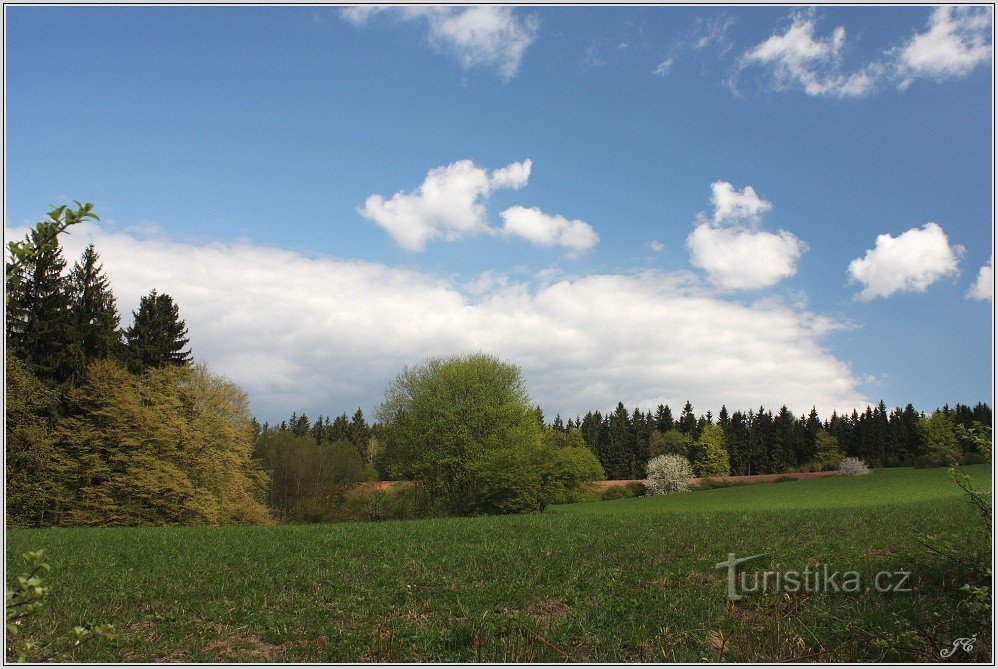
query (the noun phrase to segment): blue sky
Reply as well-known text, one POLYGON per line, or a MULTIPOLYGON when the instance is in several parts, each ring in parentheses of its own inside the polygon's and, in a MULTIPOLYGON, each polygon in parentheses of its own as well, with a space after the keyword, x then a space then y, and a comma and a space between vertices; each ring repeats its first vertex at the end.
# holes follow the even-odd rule
POLYGON ((922 407, 992 400, 992 278, 967 297, 992 255, 992 17, 989 9, 877 8, 504 8, 362 11, 313 8, 20 8, 6 9, 6 229, 15 231, 67 198, 93 201, 105 222, 66 238, 67 253, 94 240, 126 312, 153 286, 175 295, 190 326, 195 354, 243 385, 262 418, 374 407, 392 373, 427 356, 484 349, 522 365, 531 394, 550 414, 690 399, 699 410, 787 403, 795 410, 844 408, 876 400, 922 407))

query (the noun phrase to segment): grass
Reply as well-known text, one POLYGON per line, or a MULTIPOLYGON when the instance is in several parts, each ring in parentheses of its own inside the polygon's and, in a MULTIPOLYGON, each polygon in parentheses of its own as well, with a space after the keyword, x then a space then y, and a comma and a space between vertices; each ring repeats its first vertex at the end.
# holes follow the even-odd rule
MULTIPOLYGON (((567 505, 534 515, 304 526, 50 529, 8 531, 8 569, 18 573, 21 552, 43 547, 52 566, 50 600, 33 633, 42 640, 86 621, 114 623, 119 637, 79 648, 79 661, 680 661, 769 661, 804 658, 825 661, 932 660, 956 638, 979 634, 974 656, 958 653, 953 660, 990 659, 990 621, 970 609, 959 587, 973 577, 969 569, 931 552, 916 539, 923 535, 985 555, 991 546, 979 515, 943 470, 880 469, 865 477, 832 478, 697 491, 669 496, 567 505), (768 553, 769 566, 800 570, 808 564, 827 563, 837 570, 858 570, 869 583, 879 570, 910 570, 915 591, 910 593, 757 594, 731 604, 725 599, 724 574, 713 566, 728 554, 768 553)), ((988 466, 966 467, 979 489, 991 489, 988 466)))

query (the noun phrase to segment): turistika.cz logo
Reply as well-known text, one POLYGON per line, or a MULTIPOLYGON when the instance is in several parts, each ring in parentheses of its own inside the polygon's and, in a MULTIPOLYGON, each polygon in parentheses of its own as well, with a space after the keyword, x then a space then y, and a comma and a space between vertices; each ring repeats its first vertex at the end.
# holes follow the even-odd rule
POLYGON ((766 556, 767 553, 738 558, 736 553, 728 553, 727 560, 716 564, 716 569, 727 569, 727 598, 735 602, 747 594, 762 593, 794 592, 857 593, 872 590, 883 593, 904 593, 913 591, 910 586, 911 572, 902 570, 894 571, 880 571, 875 574, 872 585, 864 582, 863 574, 856 571, 843 571, 835 570, 827 564, 809 565, 802 571, 773 569, 751 573, 738 570, 739 566, 766 556))

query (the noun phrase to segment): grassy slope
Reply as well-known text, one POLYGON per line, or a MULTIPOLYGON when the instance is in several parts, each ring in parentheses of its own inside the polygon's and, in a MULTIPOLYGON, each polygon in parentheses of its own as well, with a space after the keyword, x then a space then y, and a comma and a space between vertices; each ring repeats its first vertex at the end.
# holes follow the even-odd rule
MULTIPOLYGON (((964 501, 944 470, 880 470, 867 477, 823 479, 693 492, 672 496, 562 506, 539 515, 330 525, 229 528, 122 528, 21 530, 8 533, 8 565, 16 571, 22 551, 44 547, 53 566, 51 603, 39 633, 58 632, 86 620, 115 623, 121 638, 80 649, 79 660, 299 660, 667 661, 783 659, 819 654, 821 660, 928 659, 934 645, 947 646, 952 638, 984 633, 985 623, 966 616, 958 588, 969 576, 952 562, 932 556, 914 537, 928 533, 980 548, 986 540, 976 510, 964 501), (743 555, 764 552, 785 569, 801 569, 808 563, 827 562, 837 569, 862 571, 869 579, 879 569, 914 571, 918 592, 907 594, 752 596, 734 606, 725 602, 722 573, 713 568, 730 550, 743 555), (870 641, 921 624, 927 638, 899 638, 880 649, 870 641)), ((983 466, 968 468, 980 488, 989 488, 990 471, 983 466)))

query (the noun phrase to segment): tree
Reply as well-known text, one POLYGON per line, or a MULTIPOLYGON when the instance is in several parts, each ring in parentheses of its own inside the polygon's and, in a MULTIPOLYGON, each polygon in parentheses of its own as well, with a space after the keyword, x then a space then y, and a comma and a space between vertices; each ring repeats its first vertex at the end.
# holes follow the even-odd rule
POLYGON ((123 355, 119 317, 114 296, 107 277, 99 263, 99 255, 91 243, 84 251, 79 261, 75 263, 69 275, 69 280, 73 317, 80 352, 87 362, 105 358, 120 359, 123 355))
POLYGON ((19 526, 44 526, 52 523, 67 495, 66 475, 71 465, 58 445, 54 432, 54 426, 59 402, 57 394, 32 375, 24 363, 9 353, 6 358, 6 419, 5 423, 6 515, 9 523, 19 526))
POLYGON ((597 458, 586 446, 580 430, 574 427, 560 430, 553 427, 545 429, 542 435, 542 442, 545 452, 544 464, 542 471, 542 490, 547 503, 552 504, 568 503, 582 500, 590 483, 605 479, 605 473, 597 458))
POLYGON ((651 457, 667 454, 681 455, 685 458, 689 458, 692 445, 692 439, 678 430, 673 428, 665 432, 656 432, 651 435, 649 451, 651 457))
POLYGON ((827 430, 822 430, 818 431, 815 437, 815 449, 814 462, 824 471, 836 469, 845 457, 839 445, 838 439, 830 434, 827 430))
POLYGON ((404 369, 389 386, 375 416, 381 424, 380 437, 391 476, 415 480, 428 501, 438 506, 441 511, 453 515, 534 510, 544 506, 540 494, 541 426, 525 392, 520 369, 483 353, 444 359, 432 359, 421 365, 404 369))
POLYGON ((153 290, 150 294, 141 298, 138 311, 133 313, 134 321, 125 334, 131 370, 136 371, 170 365, 185 365, 191 362, 190 350, 183 350, 189 342, 185 320, 179 319, 179 309, 170 296, 153 290))
POLYGON ((252 457, 252 425, 246 396, 238 387, 210 373, 203 365, 152 368, 142 375, 132 374, 113 360, 92 362, 83 384, 67 392, 70 415, 59 422, 57 436, 72 464, 71 497, 56 524, 78 525, 230 524, 267 522, 270 518, 263 500, 268 477, 252 457))
POLYGON ((693 466, 697 476, 705 477, 716 476, 727 476, 730 472, 730 464, 728 454, 724 444, 724 430, 717 424, 707 424, 701 431, 700 437, 694 445, 695 457, 693 466))
POLYGON ((682 433, 695 438, 695 433, 698 421, 693 411, 693 405, 687 400, 678 421, 678 428, 682 433))
POLYGON ((942 411, 936 411, 930 416, 922 417, 919 424, 919 430, 924 455, 925 463, 936 466, 944 466, 960 461, 961 455, 951 419, 942 411))
POLYGON ((8 279, 6 332, 9 349, 28 366, 29 370, 43 381, 55 385, 61 385, 79 373, 80 357, 74 354, 76 332, 74 327, 69 283, 63 273, 66 263, 57 239, 45 241, 37 230, 32 230, 23 244, 34 250, 25 254, 19 263, 8 265, 8 279))
POLYGON ((5 282, 9 290, 16 289, 19 285, 24 267, 35 262, 38 256, 54 249, 58 244, 58 236, 72 225, 91 220, 100 220, 98 215, 92 212, 93 204, 89 202, 84 204, 75 201, 77 208, 73 209, 66 205, 53 208, 48 214, 48 219, 36 223, 34 227, 24 241, 12 241, 7 244, 10 258, 5 267, 5 282))

